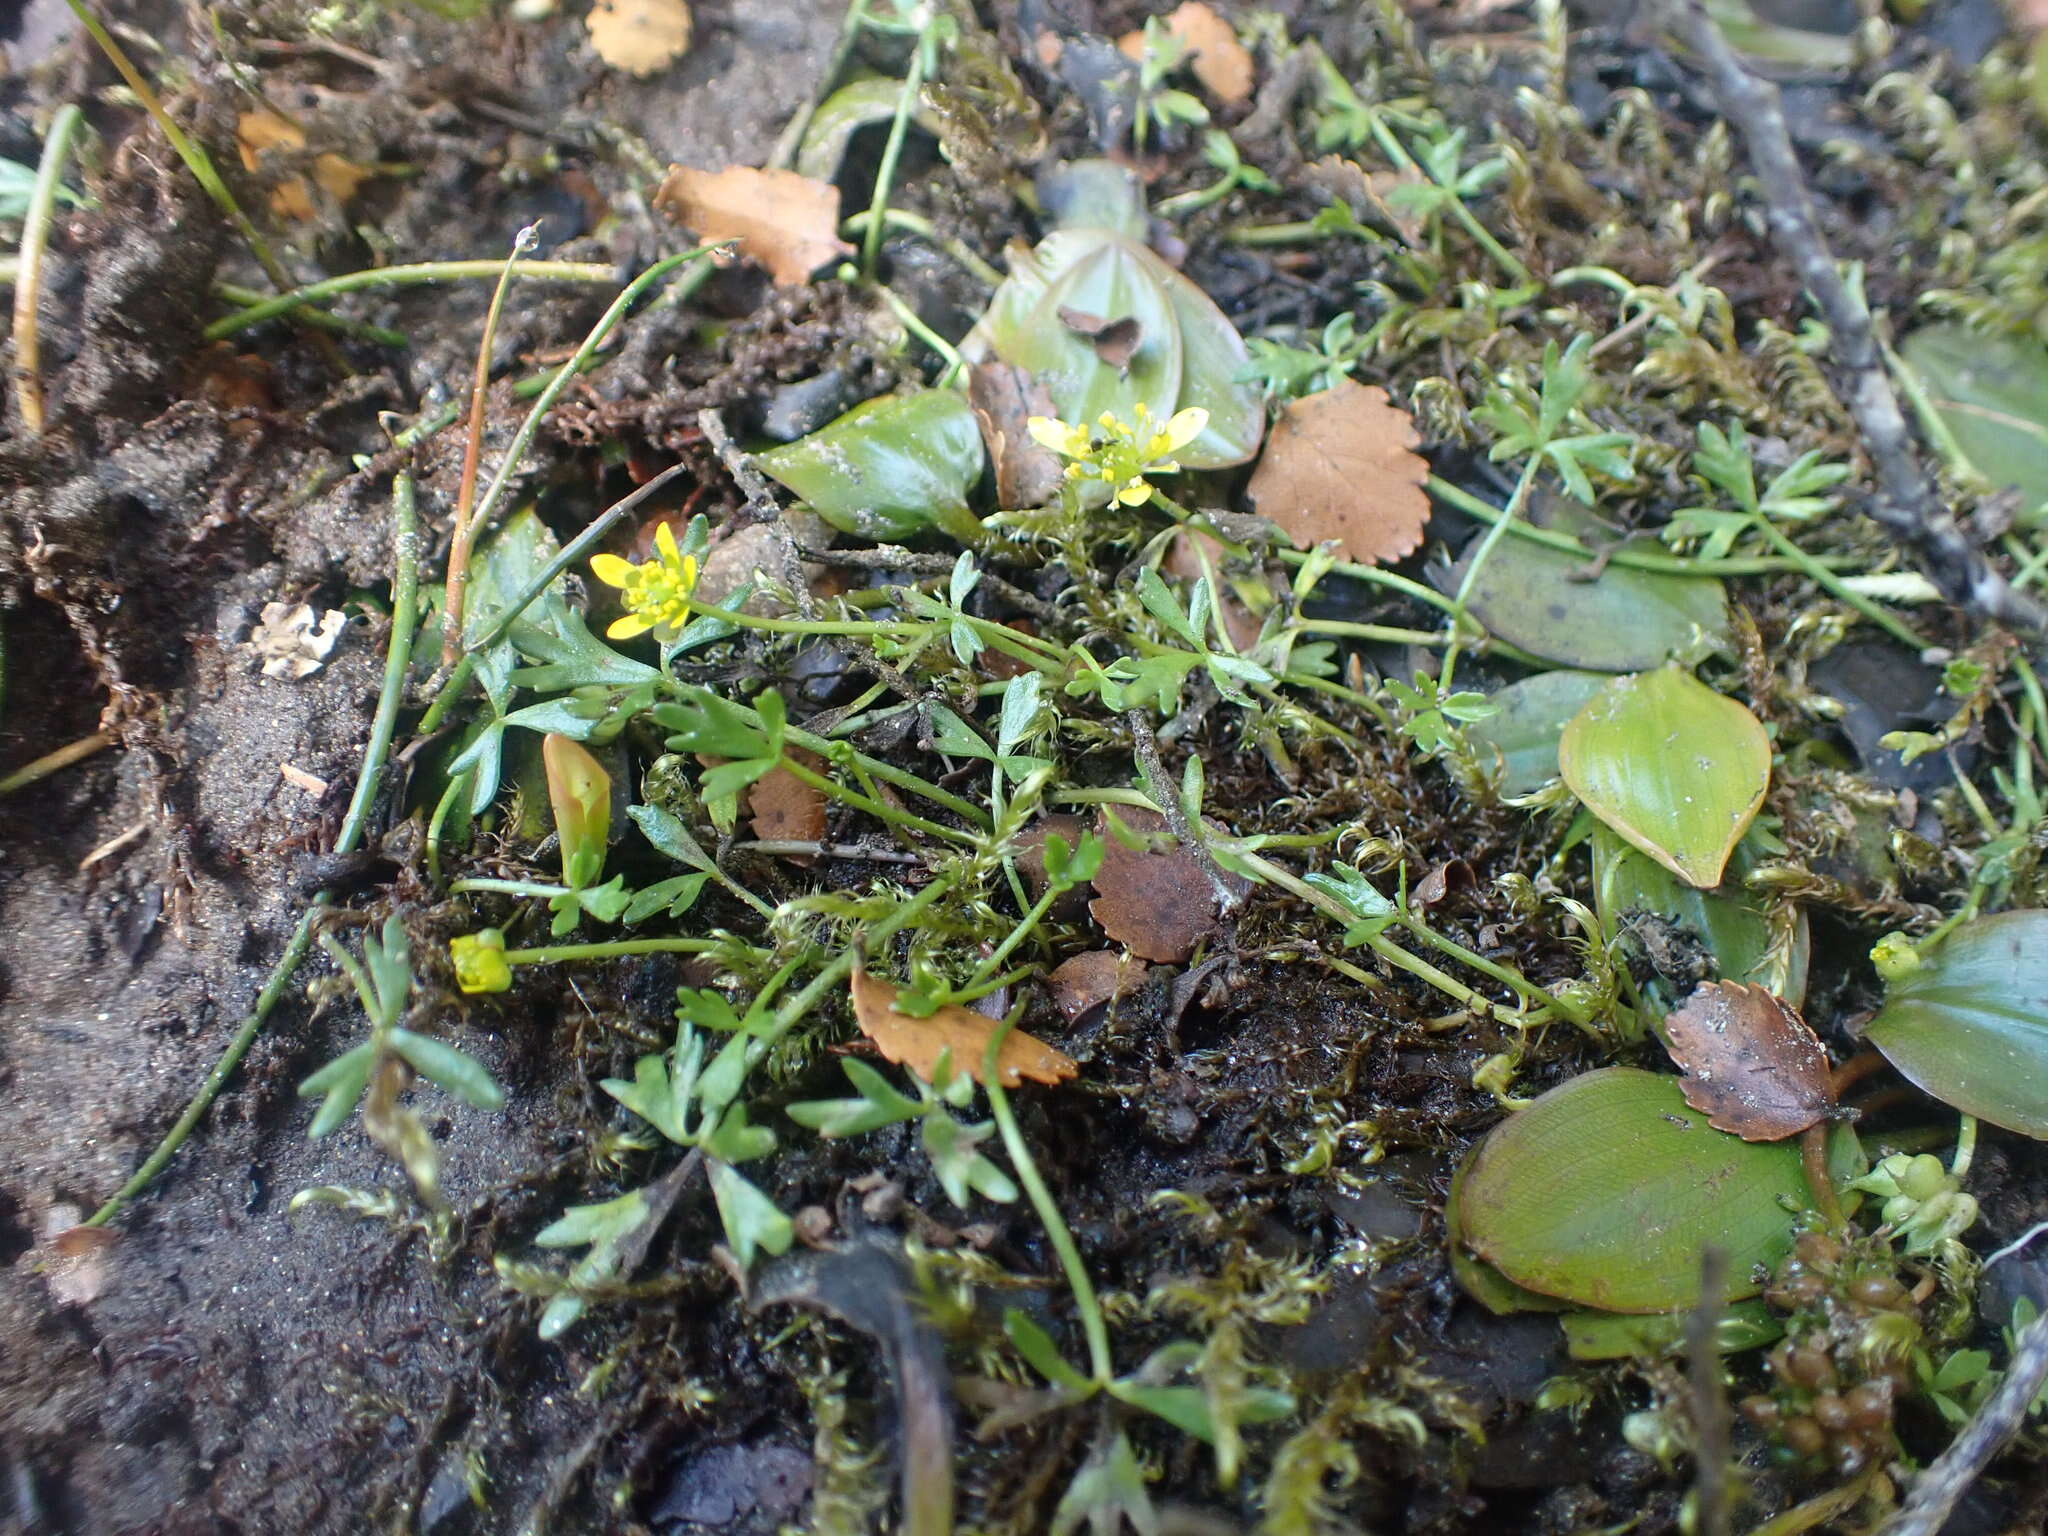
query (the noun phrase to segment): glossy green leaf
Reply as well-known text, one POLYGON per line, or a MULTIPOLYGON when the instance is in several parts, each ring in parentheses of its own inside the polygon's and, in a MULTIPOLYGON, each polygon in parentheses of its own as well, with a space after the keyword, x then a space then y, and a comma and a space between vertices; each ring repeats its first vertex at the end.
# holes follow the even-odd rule
POLYGON ((1728 858, 1756 816, 1769 784, 1772 749, 1762 726, 1744 706, 1709 689, 1681 668, 1670 666, 1614 680, 1568 723, 1558 745, 1563 780, 1598 819, 1690 884, 1704 888, 1719 884, 1728 858))
POLYGON ((1790 1250, 1795 1212, 1811 1201, 1796 1143, 1747 1143, 1712 1128, 1685 1103, 1676 1078, 1614 1066, 1582 1075, 1550 1091, 1495 1129, 1481 1146, 1460 1190, 1458 1239, 1513 1284, 1584 1307, 1621 1312, 1670 1312, 1698 1304, 1701 1249, 1717 1245, 1726 1257, 1727 1301, 1758 1293, 1757 1269, 1770 1270, 1790 1250))
POLYGON ((1467 1294, 1497 1315, 1534 1311, 1558 1312, 1566 1310, 1568 1303, 1516 1285, 1470 1251, 1463 1240, 1462 1197, 1464 1182, 1480 1149, 1476 1145, 1454 1172, 1448 1189, 1445 1212, 1450 1267, 1454 1278, 1467 1294))
POLYGON ((1245 462, 1255 453, 1264 433, 1264 406, 1258 385, 1239 381, 1249 370, 1248 349, 1228 319, 1200 289, 1143 245, 1104 228, 1074 228, 1051 234, 1032 252, 1020 254, 987 311, 961 347, 972 362, 994 358, 1028 369, 1046 385, 1061 420, 1091 424, 1104 411, 1131 423, 1142 401, 1155 420, 1164 421, 1176 410, 1198 405, 1210 413, 1204 433, 1174 456, 1186 468, 1211 468, 1245 462), (1139 326, 1138 346, 1121 369, 1099 357, 1091 340, 1060 319, 1062 309, 1112 320, 1133 319, 1139 326))
MULTIPOLYGON (((1690 1313, 1626 1314, 1591 1311, 1566 1312, 1560 1319, 1569 1352, 1573 1359, 1588 1361, 1628 1358, 1655 1358, 1680 1352, 1684 1347, 1690 1313)), ((1763 1347, 1783 1335, 1782 1317, 1760 1299, 1751 1299, 1728 1306, 1717 1318, 1714 1337, 1716 1351, 1727 1354, 1763 1347)))
POLYGON ((1929 402, 1969 464, 1996 486, 2017 486, 2025 501, 2026 523, 2038 523, 2048 496, 2048 350, 2035 340, 1976 330, 1955 323, 1921 327, 1899 349, 1904 360, 1919 376, 1929 402))
MULTIPOLYGON (((1602 672, 1627 672, 1655 667, 1691 647, 1702 633, 1719 649, 1728 644, 1726 596, 1716 578, 1669 575, 1611 563, 1592 581, 1580 579, 1592 564, 1590 558, 1510 536, 1499 544, 1482 567, 1468 597, 1468 610, 1491 634, 1543 660, 1562 666, 1602 672)), ((1477 546, 1436 580, 1443 591, 1456 592, 1477 546)), ((1559 513, 1552 518, 1563 532, 1577 531, 1569 514, 1559 513)))
MULTIPOLYGON (((814 180, 831 181, 837 174, 853 134, 864 127, 888 123, 893 117, 905 86, 901 78, 880 76, 854 81, 838 89, 819 103, 805 132, 794 166, 798 174, 814 180)), ((935 114, 920 100, 913 104, 913 120, 936 136, 941 127, 935 114)))
MULTIPOLYGON (((1714 960, 1716 978, 1762 985, 1797 1008, 1803 1004, 1811 951, 1810 924, 1803 909, 1788 903, 1791 932, 1781 955, 1776 948, 1768 901, 1744 889, 1743 877, 1762 860, 1749 837, 1732 854, 1720 886, 1704 891, 1682 880, 1603 825, 1595 828, 1592 845, 1596 909, 1609 932, 1624 932, 1647 916, 1702 944, 1714 960)), ((1662 996, 1657 1000, 1667 1008, 1679 1005, 1680 996, 1662 996)), ((1645 926, 1638 942, 1656 942, 1645 926)))
POLYGON ((1479 749, 1482 764, 1491 761, 1489 749, 1500 753, 1500 791, 1509 795, 1525 795, 1558 776, 1557 743, 1568 720, 1610 680, 1605 673, 1557 669, 1504 686, 1489 696, 1495 711, 1469 724, 1465 734, 1479 749))
POLYGON ((1976 918, 1961 925, 1920 955, 1918 966, 1889 983, 1885 1002, 1864 1034, 1905 1077, 1942 1102, 1995 1125, 2036 1138, 2048 1139, 2048 910, 2024 910, 1976 918))
POLYGON ((755 456, 758 467, 801 497, 817 514, 836 529, 880 542, 894 542, 933 528, 966 542, 977 536, 980 526, 967 507, 967 497, 984 469, 985 453, 979 429, 964 396, 949 389, 928 389, 866 401, 806 438, 755 456))

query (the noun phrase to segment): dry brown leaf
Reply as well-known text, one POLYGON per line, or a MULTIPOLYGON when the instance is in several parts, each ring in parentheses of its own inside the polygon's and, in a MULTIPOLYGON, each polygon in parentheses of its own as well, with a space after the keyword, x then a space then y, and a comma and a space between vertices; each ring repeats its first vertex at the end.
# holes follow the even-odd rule
POLYGON ((1396 234, 1410 247, 1420 245, 1426 226, 1419 210, 1399 211, 1388 201, 1389 194, 1401 186, 1429 186, 1428 180, 1420 171, 1412 168, 1367 171, 1354 161, 1331 153, 1318 159, 1304 169, 1301 177, 1308 185, 1347 205, 1360 221, 1384 232, 1396 234))
POLYGON ((1143 339, 1142 323, 1129 315, 1114 320, 1061 305, 1056 314, 1063 326, 1090 341, 1099 360, 1122 373, 1126 372, 1143 339))
POLYGON ((1071 1023, 1101 1004, 1129 994, 1142 984, 1150 969, 1142 959, 1112 950, 1098 950, 1075 955, 1050 972, 1045 979, 1054 1004, 1071 1023))
POLYGON ((77 1206, 62 1203, 51 1206, 42 1219, 43 1241, 36 1253, 36 1266, 41 1269, 53 1301, 60 1306, 87 1305, 104 1293, 108 1282, 109 1253, 118 1235, 108 1229, 81 1225, 83 1213, 77 1206))
POLYGON ((1058 414, 1045 385, 1026 369, 995 360, 973 365, 968 374, 968 397, 995 471, 998 506, 1013 510, 1041 507, 1053 499, 1065 479, 1059 458, 1029 436, 1027 422, 1032 415, 1053 417, 1058 414))
POLYGON ((593 47, 606 64, 644 78, 660 70, 688 51, 692 33, 692 16, 686 0, 597 0, 585 21, 593 47))
POLYGON ((298 150, 306 147, 305 133, 296 124, 265 108, 239 114, 237 119, 236 136, 239 153, 245 170, 254 171, 258 169, 260 155, 272 149, 298 150))
POLYGON ((1151 846, 1140 850, 1128 849, 1110 830, 1107 812, 1099 814, 1097 831, 1104 841, 1104 856, 1092 882, 1097 894, 1088 909, 1109 937, 1146 960, 1171 964, 1188 959, 1198 942, 1215 930, 1217 915, 1212 882, 1198 854, 1165 837, 1165 820, 1153 811, 1119 806, 1116 815, 1128 829, 1146 836, 1151 846))
POLYGON ((736 240, 739 254, 765 267, 777 285, 803 284, 817 267, 853 251, 837 237, 840 197, 837 187, 786 171, 732 167, 714 174, 672 164, 654 199, 657 208, 707 241, 736 240))
MULTIPOLYGON (((748 806, 755 838, 765 842, 787 841, 816 842, 823 840, 828 820, 825 795, 780 765, 749 786, 748 806)), ((789 755, 815 770, 819 763, 816 755, 794 748, 789 755)))
POLYGON ((1258 511, 1285 531, 1297 548, 1305 549, 1326 540, 1336 540, 1344 556, 1361 564, 1382 564, 1403 558, 1418 548, 1431 508, 1423 487, 1430 465, 1413 450, 1419 441, 1411 418, 1391 403, 1384 389, 1349 381, 1289 403, 1272 431, 1247 491, 1258 511))
POLYGON ((1253 57, 1239 41, 1231 24, 1200 0, 1186 0, 1167 19, 1168 30, 1188 48, 1192 72, 1209 93, 1224 104, 1241 105, 1251 98, 1255 74, 1253 57))
POLYGON ((1799 1013, 1761 986, 1724 982, 1701 982, 1682 1007, 1665 1018, 1669 1053, 1686 1074, 1680 1088, 1688 1104, 1706 1114, 1710 1125, 1750 1141, 1776 1141, 1795 1135, 1823 1119, 1835 1101, 1826 1051, 1799 1013))
MULTIPOLYGON (((998 1022, 962 1006, 946 1004, 925 1018, 896 1012, 897 987, 856 969, 849 981, 856 1020, 861 1030, 887 1061, 905 1066, 929 1082, 942 1052, 950 1050, 952 1067, 983 1083, 986 1046, 998 1022)), ((997 1075, 1005 1088, 1015 1087, 1024 1079, 1050 1085, 1076 1076, 1079 1067, 1070 1057, 1025 1032, 1013 1029, 1003 1040, 996 1061, 997 1075)))

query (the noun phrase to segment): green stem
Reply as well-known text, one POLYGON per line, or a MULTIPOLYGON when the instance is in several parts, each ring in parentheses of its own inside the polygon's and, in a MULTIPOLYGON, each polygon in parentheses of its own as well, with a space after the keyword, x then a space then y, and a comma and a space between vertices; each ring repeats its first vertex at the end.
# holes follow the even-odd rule
POLYGON ((843 982, 863 959, 874 957, 888 938, 919 916, 952 886, 951 878, 942 875, 863 934, 861 941, 836 957, 797 994, 782 1005, 758 1037, 770 1044, 786 1033, 830 991, 843 982))
MULTIPOLYGON (((941 251, 991 289, 999 287, 1003 280, 1002 274, 962 242, 939 231, 929 220, 905 210, 889 208, 882 210, 885 226, 916 235, 941 251)), ((844 221, 842 228, 849 235, 863 235, 873 218, 873 210, 862 210, 844 221)))
POLYGON ((501 894, 525 898, 549 899, 571 893, 567 887, 537 882, 475 877, 453 881, 448 888, 449 894, 482 893, 501 894))
POLYGON ((1978 1138, 1978 1119, 1972 1115, 1961 1114, 1955 1149, 1950 1169, 1951 1176, 1959 1181, 1967 1175, 1973 1162, 1978 1138))
MULTIPOLYGON (((417 602, 417 552, 413 490, 409 477, 400 476, 394 486, 394 557, 396 569, 393 622, 386 669, 358 784, 333 846, 337 853, 353 853, 363 837, 376 782, 381 776, 403 694, 403 679, 410 662, 417 602)), ((313 941, 316 922, 329 905, 330 893, 316 893, 246 1016, 194 1096, 137 1172, 87 1220, 86 1225, 103 1226, 151 1183, 175 1155, 239 1065, 282 996, 313 941)))
POLYGON ((815 772, 793 758, 784 756, 781 767, 800 782, 888 823, 935 837, 969 846, 977 846, 980 840, 972 833, 942 825, 906 811, 898 810, 815 772))
POLYGON ((1303 633, 1335 636, 1381 642, 1409 644, 1427 647, 1437 647, 1449 644, 1451 637, 1441 632, 1416 630, 1397 627, 1329 620, 1299 620, 1295 627, 1303 633))
POLYGON ((930 22, 918 35, 880 161, 871 202, 871 217, 862 246, 862 271, 869 278, 875 277, 889 196, 916 100, 924 81, 932 28, 930 22))
POLYGON ((15 341, 14 378, 18 410, 23 427, 33 435, 44 430, 44 404, 39 373, 39 305, 42 263, 62 173, 83 114, 77 106, 68 104, 58 109, 51 120, 22 226, 19 248, 19 278, 14 295, 13 332, 15 341))
POLYGON ((1089 1353, 1092 1378, 1100 1388, 1108 1386, 1114 1373, 1106 1323, 1095 1291, 1074 1239, 1041 1175, 1013 1115, 996 1066, 1000 1050, 1021 1011, 1019 1007, 991 1033, 984 1055, 981 1077, 990 1102, 991 1111, 1013 1167, 1057 1255, 1073 1295, 1089 1353))
MULTIPOLYGON (((206 340, 218 340, 233 336, 305 304, 320 303, 355 291, 441 282, 500 278, 506 268, 503 260, 455 260, 366 269, 314 282, 253 304, 208 325, 202 334, 206 340)), ((619 271, 611 264, 552 261, 535 261, 522 264, 517 274, 520 279, 602 284, 617 283, 619 271)))
POLYGON ((0 779, 0 798, 13 793, 97 753, 114 744, 117 738, 106 732, 97 732, 49 752, 0 779))
POLYGON ((1518 517, 1533 487, 1536 475, 1543 461, 1541 447, 1531 452, 1515 484, 1508 503, 1497 520, 1493 522, 1466 564, 1466 569, 1453 598, 1449 639, 1438 683, 1438 693, 1449 694, 1468 619, 1468 601, 1480 572, 1508 530, 1518 525, 1518 517))
POLYGON ((1261 246, 1306 243, 1323 237, 1312 221, 1294 221, 1274 224, 1239 226, 1226 232, 1224 238, 1231 243, 1249 246, 1261 246))
POLYGON ((1448 203, 1458 221, 1495 262, 1513 285, 1519 287, 1531 284, 1533 279, 1529 270, 1488 231, 1451 184, 1439 180, 1413 157, 1377 110, 1367 109, 1370 130, 1382 149, 1397 166, 1439 187, 1449 195, 1448 203))
POLYGON ((904 329, 941 358, 946 366, 937 378, 935 387, 946 388, 965 368, 965 362, 958 350, 923 321, 910 306, 885 285, 876 283, 875 288, 904 329))
MULTIPOLYGON (((328 311, 302 306, 291 317, 297 323, 338 334, 351 336, 387 347, 404 348, 410 346, 410 338, 403 332, 336 315, 328 311)), ((235 305, 252 306, 269 302, 261 291, 230 282, 215 281, 212 290, 215 296, 235 305)))
MULTIPOLYGON (((1763 556, 1708 559, 1659 555, 1624 548, 1607 551, 1608 564, 1673 575, 1725 577, 1807 572, 1803 562, 1763 556)), ((1426 480, 1426 488, 1433 495, 1483 522, 1497 523, 1503 518, 1501 509, 1433 474, 1426 480)), ((1574 537, 1518 520, 1508 530, 1516 537, 1592 561, 1599 555, 1574 537)), ((1805 557, 1827 568, 1853 568, 1861 563, 1854 557, 1805 557)))
POLYGON ((1840 578, 1814 557, 1798 547, 1769 517, 1759 512, 1753 515, 1753 521, 1770 543, 1796 564, 1816 583, 1916 653, 1926 649, 1928 643, 1911 628, 1872 599, 1844 586, 1840 578))

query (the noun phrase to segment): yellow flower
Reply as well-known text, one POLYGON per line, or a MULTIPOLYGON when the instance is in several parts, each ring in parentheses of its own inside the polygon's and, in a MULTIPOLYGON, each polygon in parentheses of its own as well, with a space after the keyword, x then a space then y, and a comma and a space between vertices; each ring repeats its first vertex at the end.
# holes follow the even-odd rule
POLYGON ((451 955, 460 989, 465 993, 497 993, 509 990, 511 983, 511 968, 504 957, 504 940, 502 932, 492 927, 471 935, 460 935, 450 941, 451 955))
POLYGON ((1026 424, 1033 440, 1072 461, 1065 470, 1069 479, 1102 481, 1110 487, 1116 500, 1125 505, 1140 505, 1152 495, 1146 475, 1177 472, 1180 466, 1172 455, 1198 438, 1207 427, 1209 413, 1199 406, 1182 409, 1162 424, 1157 422, 1143 402, 1135 404, 1136 425, 1127 424, 1105 410, 1098 419, 1095 430, 1046 417, 1031 417, 1026 424))
POLYGON ((625 614, 610 625, 606 634, 613 639, 630 639, 653 630, 661 641, 674 641, 691 614, 690 598, 699 570, 695 558, 681 553, 670 525, 664 521, 656 530, 654 559, 636 564, 610 553, 592 556, 591 571, 600 581, 619 590, 625 614))

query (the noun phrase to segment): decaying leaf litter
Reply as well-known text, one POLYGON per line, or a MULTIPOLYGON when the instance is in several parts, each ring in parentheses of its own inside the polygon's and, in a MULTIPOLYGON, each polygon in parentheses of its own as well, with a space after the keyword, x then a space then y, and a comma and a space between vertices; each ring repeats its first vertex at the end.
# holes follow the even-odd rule
POLYGON ((1963 1422, 2008 1398, 2025 1441, 2045 1046, 2039 783, 2048 719, 2035 668, 2039 92, 2028 38, 1892 13, 1841 36, 1730 21, 1735 46, 1817 72, 1777 99, 1689 12, 1634 27, 1542 9, 965 13, 870 7, 850 21, 623 0, 577 15, 226 15, 165 53, 116 28, 257 229, 274 282, 128 99, 88 97, 90 133, 46 115, 106 60, 20 77, 9 123, 24 192, 8 460, 8 982, 0 1039, 10 1101, 0 1442, 23 1518, 70 1528, 769 1529, 1255 1529, 1878 1528, 1906 1495, 2001 1530, 2040 1499, 2036 1465, 1973 1428, 1939 1478, 1913 1479, 1963 1422), (254 1042, 191 1139, 129 1178, 229 1041, 254 1042), (484 529, 444 635, 446 528, 459 506, 484 529), (263 612, 343 615, 315 647, 248 644, 263 612), (1798 1081, 1702 1092, 1709 1075, 1797 1060, 1798 1081), (762 45, 784 19, 807 39, 805 80, 762 45), (436 48, 473 61, 459 87, 416 71, 436 48), (480 342, 495 382, 466 410, 480 342), (265 293, 328 278, 293 310, 265 293))

